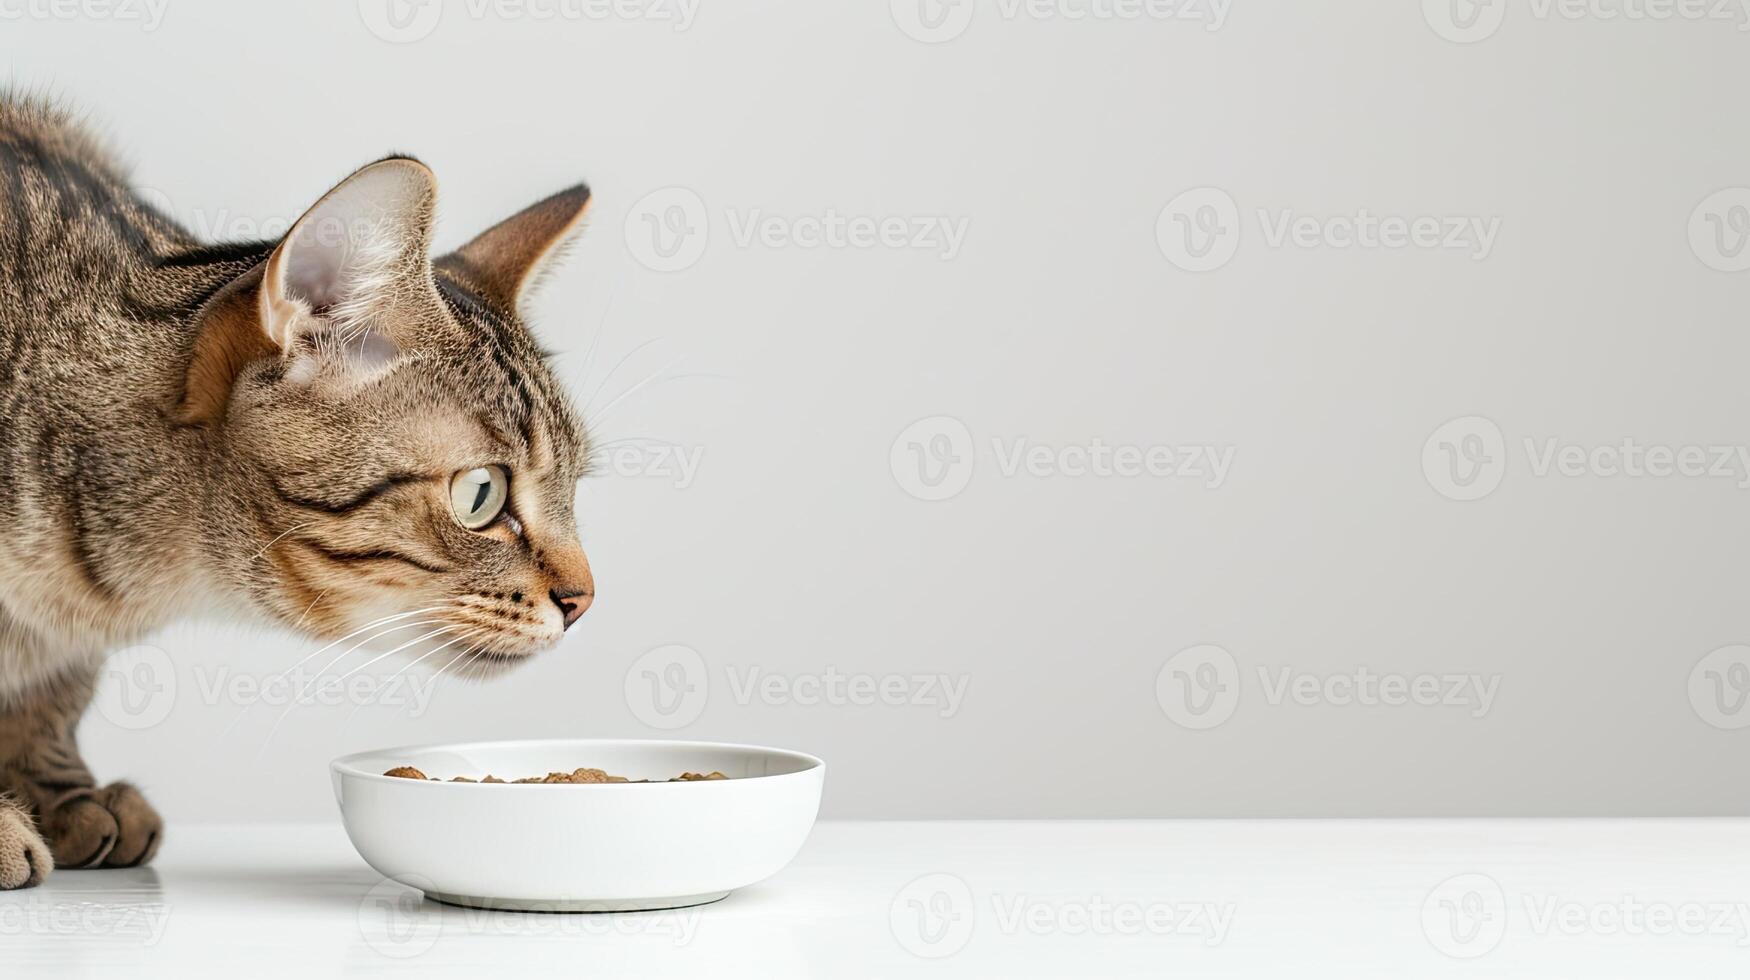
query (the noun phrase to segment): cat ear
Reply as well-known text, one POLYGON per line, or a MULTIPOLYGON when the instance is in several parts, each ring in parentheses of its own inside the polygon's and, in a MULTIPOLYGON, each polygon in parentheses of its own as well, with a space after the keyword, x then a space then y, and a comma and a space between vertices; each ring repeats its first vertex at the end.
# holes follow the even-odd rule
POLYGON ((297 353, 300 341, 314 333, 337 332, 343 344, 369 344, 375 332, 369 328, 397 298, 409 277, 425 277, 436 196, 435 176, 421 162, 406 158, 390 158, 362 168, 329 191, 295 223, 265 263, 259 294, 259 324, 268 341, 285 354, 297 353))
POLYGON ((171 412, 181 424, 210 424, 223 416, 236 377, 250 361, 269 356, 295 356, 288 378, 309 377, 338 359, 346 368, 370 370, 397 355, 390 329, 396 318, 385 314, 411 294, 410 283, 431 285, 428 252, 435 200, 435 178, 425 166, 411 159, 392 158, 364 167, 330 190, 292 227, 266 260, 222 289, 202 309, 184 384, 171 412))
POLYGON ((437 260, 436 265, 451 274, 501 309, 514 311, 542 268, 581 224, 591 198, 589 187, 581 184, 555 194, 523 210, 478 235, 460 249, 437 260))

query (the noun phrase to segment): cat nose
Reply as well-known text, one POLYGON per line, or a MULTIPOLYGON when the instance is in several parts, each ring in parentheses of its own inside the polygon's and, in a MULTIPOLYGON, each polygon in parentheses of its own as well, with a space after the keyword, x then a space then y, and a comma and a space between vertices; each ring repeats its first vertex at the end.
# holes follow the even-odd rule
POLYGON ((563 592, 556 589, 550 592, 550 597, 562 613, 564 625, 567 629, 578 620, 591 605, 594 595, 593 591, 563 592))

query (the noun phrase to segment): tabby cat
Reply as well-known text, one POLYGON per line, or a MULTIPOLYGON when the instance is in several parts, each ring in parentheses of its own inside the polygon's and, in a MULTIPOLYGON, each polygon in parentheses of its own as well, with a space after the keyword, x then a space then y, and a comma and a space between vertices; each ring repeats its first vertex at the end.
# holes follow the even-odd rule
POLYGON ((151 861, 162 837, 160 817, 128 783, 98 784, 81 759, 73 737, 104 654, 187 613, 246 614, 328 641, 361 639, 492 673, 555 644, 592 602, 595 583, 575 530, 574 493, 589 454, 584 427, 517 310, 531 279, 579 224, 590 196, 582 185, 548 197, 434 261, 429 255, 436 190, 433 174, 415 159, 393 156, 360 169, 320 198, 279 241, 204 245, 129 189, 119 168, 57 107, 0 93, 0 485, 0 734, 0 890, 37 885, 53 867, 128 867, 151 861))

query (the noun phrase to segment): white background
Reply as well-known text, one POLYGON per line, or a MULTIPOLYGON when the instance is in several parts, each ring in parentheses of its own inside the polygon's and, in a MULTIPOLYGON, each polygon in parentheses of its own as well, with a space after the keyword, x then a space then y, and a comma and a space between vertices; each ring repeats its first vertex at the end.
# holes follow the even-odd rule
POLYGON ((271 235, 350 169, 392 150, 416 153, 440 175, 445 248, 548 192, 585 178, 597 193, 591 228, 536 303, 536 324, 607 439, 659 439, 699 461, 690 481, 649 455, 586 482, 579 505, 601 599, 560 648, 489 686, 444 682, 423 702, 400 679, 326 706, 262 704, 236 683, 274 677, 315 645, 218 623, 179 626, 119 662, 81 736, 100 776, 135 778, 173 820, 322 818, 333 812, 324 766, 332 755, 389 744, 496 737, 649 735, 772 743, 819 753, 830 765, 825 814, 837 817, 1744 813, 1750 659, 1750 630, 1744 561, 1750 392, 1744 381, 1750 221, 1750 184, 1746 18, 1605 16, 1643 5, 1342 3, 1050 4, 701 0, 684 26, 676 2, 403 5, 399 21, 377 0, 268 5, 172 0, 105 6, 0 0, 0 47, 15 85, 57 93, 87 109, 148 187, 189 225, 215 238, 271 235), (1051 448, 1204 446, 1232 457, 1226 477, 1005 471, 1018 440, 1051 448), (1273 236, 1283 218, 1313 217, 1322 242, 1362 215, 1495 229, 1487 247, 1346 247, 1273 236), (1565 473, 1539 464, 1556 447, 1685 447, 1730 459, 1729 475, 1622 475, 1600 454, 1565 473), (965 231, 959 248, 812 245, 811 223, 831 217, 965 231), (1431 703, 1376 703, 1359 671, 1434 692, 1431 703), (908 703, 860 703, 846 677, 908 703), (776 219, 770 237, 741 235, 749 221, 776 219))

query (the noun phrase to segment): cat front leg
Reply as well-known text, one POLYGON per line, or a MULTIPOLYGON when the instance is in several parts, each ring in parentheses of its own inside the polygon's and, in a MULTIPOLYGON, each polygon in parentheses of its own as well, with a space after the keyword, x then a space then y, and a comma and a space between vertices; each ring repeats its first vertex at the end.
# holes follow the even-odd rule
POLYGON ((49 848, 36 831, 31 815, 22 805, 4 795, 0 795, 0 891, 32 887, 41 883, 53 867, 49 848))
POLYGON ((27 690, 0 709, 0 791, 8 791, 35 815, 41 838, 46 842, 58 868, 130 867, 145 864, 155 855, 163 833, 162 819, 137 790, 125 782, 99 786, 80 756, 75 739, 76 726, 91 698, 92 674, 81 669, 27 690))

